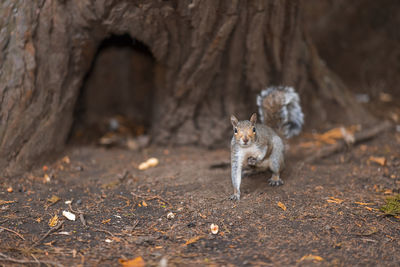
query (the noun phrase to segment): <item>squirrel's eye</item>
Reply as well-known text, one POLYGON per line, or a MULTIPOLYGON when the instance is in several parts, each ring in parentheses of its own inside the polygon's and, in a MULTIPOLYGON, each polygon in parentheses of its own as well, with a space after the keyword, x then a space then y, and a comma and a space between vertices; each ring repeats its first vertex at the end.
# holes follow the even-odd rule
POLYGON ((253 133, 257 132, 256 131, 256 128, 254 126, 253 128, 253 133))
POLYGON ((238 133, 237 128, 234 129, 234 130, 235 135, 236 134, 238 133))

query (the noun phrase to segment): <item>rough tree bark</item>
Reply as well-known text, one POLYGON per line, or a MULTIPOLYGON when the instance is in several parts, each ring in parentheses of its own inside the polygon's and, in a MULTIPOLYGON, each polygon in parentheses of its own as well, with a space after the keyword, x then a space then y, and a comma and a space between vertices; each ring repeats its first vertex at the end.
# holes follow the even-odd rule
POLYGON ((234 112, 242 119, 255 110, 254 102, 255 96, 260 89, 271 84, 294 85, 300 93, 308 123, 313 122, 313 126, 323 120, 343 121, 347 118, 358 119, 365 115, 363 110, 353 102, 345 86, 320 61, 317 52, 302 28, 300 3, 294 0, 246 1, 217 0, 169 1, 148 1, 40 0, 36 1, 6 0, 0 4, 0 169, 3 174, 11 175, 24 170, 37 160, 63 148, 73 120, 73 111, 85 75, 89 68, 100 42, 112 34, 128 34, 144 43, 148 46, 159 66, 156 72, 157 88, 154 96, 151 135, 154 142, 164 144, 227 145, 229 138, 229 115, 234 112), (334 114, 327 113, 327 105, 338 109, 334 114))

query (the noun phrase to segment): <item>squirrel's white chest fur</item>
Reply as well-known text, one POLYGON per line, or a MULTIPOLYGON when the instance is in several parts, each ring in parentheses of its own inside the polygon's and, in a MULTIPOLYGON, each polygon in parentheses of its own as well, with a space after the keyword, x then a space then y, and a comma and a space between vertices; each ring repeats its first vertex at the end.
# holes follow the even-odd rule
POLYGON ((258 158, 262 155, 265 153, 263 153, 266 148, 260 149, 257 145, 253 144, 252 145, 245 147, 240 147, 237 152, 238 154, 237 156, 244 161, 248 159, 250 157, 258 158))

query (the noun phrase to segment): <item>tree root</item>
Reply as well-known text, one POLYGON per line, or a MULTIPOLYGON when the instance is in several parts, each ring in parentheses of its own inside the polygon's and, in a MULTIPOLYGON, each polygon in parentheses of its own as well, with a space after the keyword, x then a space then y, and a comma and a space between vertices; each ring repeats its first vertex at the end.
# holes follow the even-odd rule
MULTIPOLYGON (((329 146, 321 148, 318 152, 307 157, 303 162, 306 163, 312 163, 324 158, 328 157, 340 151, 350 145, 345 140, 340 140, 337 142, 329 146)), ((373 127, 360 132, 354 133, 354 142, 351 143, 351 145, 355 145, 370 139, 385 131, 389 129, 393 126, 389 121, 385 121, 373 127)))

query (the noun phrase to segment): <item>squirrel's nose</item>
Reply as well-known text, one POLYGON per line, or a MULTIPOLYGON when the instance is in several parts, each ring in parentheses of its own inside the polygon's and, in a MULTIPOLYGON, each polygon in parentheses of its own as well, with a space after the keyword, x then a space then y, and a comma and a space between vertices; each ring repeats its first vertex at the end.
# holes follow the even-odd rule
POLYGON ((246 137, 245 138, 244 136, 243 141, 246 145, 249 140, 247 137, 246 137))

